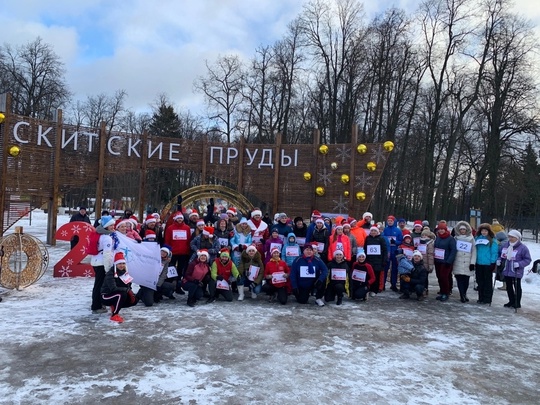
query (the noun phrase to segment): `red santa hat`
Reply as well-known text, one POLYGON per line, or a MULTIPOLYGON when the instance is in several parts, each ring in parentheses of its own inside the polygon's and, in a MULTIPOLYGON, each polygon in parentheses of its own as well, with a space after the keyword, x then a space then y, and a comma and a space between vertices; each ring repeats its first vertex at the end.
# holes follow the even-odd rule
POLYGON ((158 213, 153 213, 152 215, 156 220, 160 220, 161 218, 160 219, 160 214, 158 213))
POLYGON ((205 225, 205 223, 203 219, 199 219, 196 224, 197 226, 201 225, 205 225))
POLYGON ((422 228, 423 227, 422 222, 423 221, 417 220, 415 221, 414 222, 414 226, 412 227, 416 227, 418 226, 422 228))
POLYGON ((324 224, 324 219, 323 221, 322 217, 318 217, 315 221, 315 223, 320 223, 324 224))
POLYGON ((257 250, 256 246, 254 245, 249 245, 248 247, 247 245, 246 252, 250 253, 248 252, 252 251, 256 252, 257 250))
POLYGON ((196 210, 192 210, 189 214, 189 218, 192 218, 190 217, 194 216, 198 218, 199 216, 198 212, 196 210))
POLYGON ((320 212, 321 211, 315 210, 312 213, 312 218, 318 218, 322 216, 320 212))
POLYGON ((145 222, 147 224, 152 223, 156 223, 157 221, 157 219, 152 215, 150 215, 146 217, 145 222))
POLYGON ((233 207, 229 207, 226 212, 226 214, 231 214, 232 216, 236 216, 237 214, 237 210, 233 207))
POLYGON ((213 237, 214 235, 214 228, 212 227, 205 226, 203 230, 203 235, 207 236, 208 237, 213 237))
POLYGON ((156 239, 156 233, 154 231, 150 230, 146 230, 145 233, 144 240, 155 239, 156 239))
POLYGON ((116 224, 115 229, 118 229, 119 228, 121 224, 127 225, 127 224, 132 222, 128 220, 130 219, 125 219, 118 221, 116 224))
POLYGON ((138 223, 134 218, 129 218, 128 220, 131 224, 132 225, 132 229, 137 229, 138 223))
POLYGON ((348 221, 351 226, 353 226, 356 222, 357 224, 357 220, 354 218, 349 216, 348 221))
POLYGON ((117 252, 114 257, 114 265, 122 264, 123 263, 125 264, 126 262, 125 257, 123 252, 117 252))
POLYGON ((344 255, 344 252, 342 250, 336 249, 333 254, 334 257, 339 254, 344 255))
POLYGON ((226 247, 225 247, 221 249, 219 254, 221 258, 222 257, 226 257, 228 258, 230 257, 230 253, 228 248, 226 247))
POLYGON ((373 217, 372 213, 369 212, 365 212, 362 217, 364 219, 369 216, 370 218, 374 218, 373 217))
POLYGON ((395 216, 391 215, 390 214, 387 218, 387 220, 391 220, 395 222, 396 220, 395 216))
POLYGON ((206 256, 207 260, 210 258, 210 255, 207 249, 201 249, 197 251, 197 257, 206 256))
POLYGON ((182 221, 184 220, 184 216, 182 212, 180 211, 178 211, 173 214, 173 220, 182 219, 182 221))
POLYGON ((257 215, 262 216, 262 211, 260 209, 256 208, 251 212, 251 216, 252 218, 257 215))
POLYGON ((412 236, 409 234, 404 234, 403 236, 403 240, 406 238, 408 238, 412 240, 412 236))
POLYGON ((371 231, 375 230, 378 236, 379 233, 380 235, 380 231, 378 227, 376 226, 372 226, 370 229, 370 234, 371 232, 371 231))
POLYGON ((274 247, 270 250, 270 254, 273 255, 274 252, 277 252, 281 254, 281 252, 279 248, 275 247, 274 247))

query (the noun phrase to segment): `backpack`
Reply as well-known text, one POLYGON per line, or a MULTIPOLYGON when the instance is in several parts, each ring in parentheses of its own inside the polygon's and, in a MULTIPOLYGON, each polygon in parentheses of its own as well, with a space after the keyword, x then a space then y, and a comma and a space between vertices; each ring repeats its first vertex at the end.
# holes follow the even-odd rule
POLYGON ((95 231, 94 231, 90 233, 89 238, 89 242, 87 246, 86 247, 86 253, 90 255, 95 255, 99 254, 98 246, 100 237, 101 235, 99 234, 95 231))

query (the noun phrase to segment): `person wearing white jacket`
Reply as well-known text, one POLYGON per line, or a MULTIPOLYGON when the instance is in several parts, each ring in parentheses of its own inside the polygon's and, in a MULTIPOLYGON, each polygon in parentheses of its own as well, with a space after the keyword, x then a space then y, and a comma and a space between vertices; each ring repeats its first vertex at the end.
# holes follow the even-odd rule
POLYGON ((476 259, 476 249, 474 236, 472 234, 472 228, 466 221, 459 221, 455 228, 456 230, 456 236, 455 234, 457 252, 455 260, 453 264, 453 273, 456 279, 457 285, 460 295, 460 299, 462 303, 468 302, 467 292, 471 276, 474 275, 476 259))
POLYGON ((95 255, 92 255, 91 262, 95 275, 94 285, 92 295, 92 302, 91 309, 93 313, 104 313, 108 310, 103 306, 101 298, 101 288, 105 278, 106 270, 107 269, 111 268, 114 262, 114 249, 116 244, 111 235, 114 231, 115 221, 112 216, 103 216, 100 221, 101 225, 97 227, 96 232, 100 235, 97 248, 99 252, 95 255))

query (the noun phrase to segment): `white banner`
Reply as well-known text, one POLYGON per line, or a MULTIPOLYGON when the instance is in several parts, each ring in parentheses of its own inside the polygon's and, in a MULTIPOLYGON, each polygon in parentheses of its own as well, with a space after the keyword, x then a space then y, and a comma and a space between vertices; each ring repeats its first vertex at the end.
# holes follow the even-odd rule
POLYGON ((116 231, 119 241, 119 245, 115 251, 124 253, 127 265, 127 269, 129 273, 133 278, 133 282, 141 286, 147 287, 156 291, 156 285, 162 268, 161 263, 160 249, 159 244, 152 242, 145 242, 139 243, 116 231))

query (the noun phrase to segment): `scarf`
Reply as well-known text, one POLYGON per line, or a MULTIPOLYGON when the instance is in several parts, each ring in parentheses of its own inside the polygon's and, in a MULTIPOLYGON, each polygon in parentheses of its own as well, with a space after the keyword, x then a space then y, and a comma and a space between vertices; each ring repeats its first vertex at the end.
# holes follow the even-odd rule
POLYGON ((507 257, 507 260, 514 260, 512 259, 513 253, 513 247, 517 244, 517 240, 515 243, 510 243, 509 241, 509 245, 506 253, 507 257))

